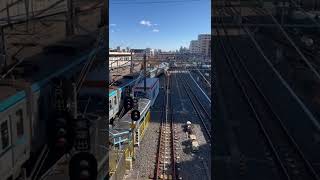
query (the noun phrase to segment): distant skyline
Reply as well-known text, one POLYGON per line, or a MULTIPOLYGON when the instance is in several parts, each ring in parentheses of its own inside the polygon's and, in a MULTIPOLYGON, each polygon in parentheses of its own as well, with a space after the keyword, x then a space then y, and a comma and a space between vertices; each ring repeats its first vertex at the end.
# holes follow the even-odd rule
POLYGON ((211 0, 186 0, 182 1, 174 0, 170 1, 166 0, 110 0, 109 13, 110 11, 109 22, 109 45, 111 48, 115 48, 120 45, 122 49, 127 47, 143 49, 148 47, 166 51, 173 50, 179 50, 180 46, 188 47, 191 40, 197 39, 198 34, 210 34, 211 30, 211 0))

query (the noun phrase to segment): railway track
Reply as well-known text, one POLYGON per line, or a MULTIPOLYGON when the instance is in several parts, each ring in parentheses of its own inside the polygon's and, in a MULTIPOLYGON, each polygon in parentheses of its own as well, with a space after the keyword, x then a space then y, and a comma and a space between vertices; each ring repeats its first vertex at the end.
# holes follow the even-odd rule
POLYGON ((195 93, 192 89, 190 85, 184 78, 178 77, 183 86, 182 86, 186 93, 187 93, 188 97, 190 100, 194 109, 195 109, 196 113, 198 116, 205 131, 205 132, 209 139, 208 141, 212 142, 211 141, 211 116, 207 111, 204 104, 201 102, 195 93))
MULTIPOLYGON (((238 84, 245 99, 252 112, 256 124, 258 124, 259 130, 263 135, 265 142, 268 146, 272 154, 274 160, 278 166, 278 172, 281 178, 281 179, 296 180, 314 179, 319 180, 319 176, 306 158, 304 154, 284 125, 279 117, 275 112, 273 108, 261 89, 258 85, 253 76, 248 70, 243 61, 243 59, 237 50, 233 46, 228 36, 226 36, 226 43, 220 39, 218 41, 223 49, 227 63, 231 71, 234 78, 238 84)), ((224 27, 222 20, 216 22, 219 22, 225 34, 227 34, 224 27)), ((219 30, 216 35, 220 36, 219 30)))
POLYGON ((177 139, 175 135, 175 132, 176 128, 173 122, 173 113, 170 113, 170 106, 171 102, 170 97, 170 75, 168 75, 168 79, 165 83, 165 101, 164 114, 165 116, 161 121, 160 129, 158 146, 157 159, 155 173, 154 175, 156 180, 161 179, 170 179, 174 180, 177 179, 176 164, 176 151, 175 153, 177 139))

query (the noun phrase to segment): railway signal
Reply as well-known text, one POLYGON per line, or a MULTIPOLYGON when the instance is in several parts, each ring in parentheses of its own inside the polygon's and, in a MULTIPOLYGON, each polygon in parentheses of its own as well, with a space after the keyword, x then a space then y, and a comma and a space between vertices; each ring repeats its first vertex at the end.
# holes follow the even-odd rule
POLYGON ((81 118, 80 120, 79 118, 75 124, 75 141, 74 146, 77 151, 89 151, 90 149, 90 134, 89 129, 90 129, 88 120, 84 118, 81 118))
POLYGON ((69 174, 70 180, 96 180, 97 178, 97 161, 96 159, 91 153, 87 152, 82 152, 78 153, 71 158, 69 165, 69 174))
POLYGON ((124 102, 124 106, 126 110, 129 110, 133 108, 133 101, 132 97, 129 96, 125 98, 124 102))
POLYGON ((135 141, 134 136, 135 138, 134 134, 135 130, 134 130, 136 126, 137 125, 132 122, 134 121, 138 121, 140 118, 140 113, 139 111, 135 109, 136 110, 132 110, 131 113, 131 121, 132 119, 131 126, 131 131, 133 140, 132 145, 133 150, 132 153, 133 153, 132 158, 134 161, 134 147, 135 141))
POLYGON ((130 96, 130 89, 128 88, 125 89, 125 94, 126 96, 130 96))
POLYGON ((133 110, 131 113, 131 119, 134 121, 138 121, 140 118, 140 112, 137 110, 133 110))
POLYGON ((137 110, 138 108, 138 100, 139 99, 135 98, 133 100, 133 108, 137 110))
POLYGON ((57 120, 56 135, 56 139, 55 146, 59 148, 66 146, 67 142, 67 124, 66 119, 62 118, 58 118, 57 120))
POLYGON ((68 113, 63 113, 63 114, 57 117, 56 120, 54 130, 54 147, 59 149, 63 151, 65 151, 70 147, 72 146, 73 141, 72 134, 70 130, 70 117, 68 113))

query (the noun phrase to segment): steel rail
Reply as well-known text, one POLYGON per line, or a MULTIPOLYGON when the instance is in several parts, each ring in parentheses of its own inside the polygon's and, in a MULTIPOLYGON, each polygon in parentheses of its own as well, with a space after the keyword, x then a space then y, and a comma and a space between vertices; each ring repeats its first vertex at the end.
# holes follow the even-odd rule
POLYGON ((167 143, 162 141, 166 139, 163 133, 168 133, 167 128, 169 124, 170 130, 170 138, 169 136, 170 142, 169 144, 170 148, 169 150, 171 154, 170 160, 171 164, 171 169, 172 171, 170 172, 173 180, 175 180, 177 176, 176 177, 175 160, 175 154, 174 141, 173 114, 171 113, 169 118, 169 112, 171 101, 169 95, 170 84, 170 80, 169 75, 167 80, 167 82, 165 78, 165 95, 164 97, 165 101, 165 106, 163 107, 164 111, 163 110, 162 116, 164 113, 165 117, 161 118, 160 131, 159 136, 158 147, 157 156, 157 160, 155 172, 155 179, 158 180, 159 178, 162 179, 161 175, 166 176, 170 175, 165 172, 165 164, 166 166, 165 160, 162 162, 163 166, 161 170, 161 159, 165 159, 165 153, 161 156, 162 150, 167 151, 165 150, 169 147, 166 147, 167 143))
MULTIPOLYGON (((230 46, 232 51, 236 56, 240 63, 240 65, 249 78, 250 82, 254 85, 253 86, 261 97, 274 117, 273 119, 276 119, 276 123, 279 123, 281 129, 289 143, 296 151, 297 156, 302 160, 305 165, 306 170, 311 174, 311 176, 318 180, 319 178, 316 172, 309 161, 308 161, 298 145, 297 144, 294 139, 290 134, 278 115, 275 112, 270 102, 266 97, 257 83, 243 62, 243 58, 242 58, 237 50, 233 47, 231 43, 230 44, 230 46)), ((223 48, 227 58, 230 68, 234 68, 234 64, 232 64, 229 55, 226 50, 224 45, 220 39, 219 43, 220 42, 223 48)), ((291 179, 292 176, 289 176, 288 170, 284 168, 284 163, 280 162, 282 167, 285 171, 284 170, 286 177, 287 175, 287 179, 291 179)), ((234 75, 238 80, 239 84, 241 85, 243 90, 245 89, 243 84, 241 82, 238 77, 238 75, 235 75, 234 70, 232 70, 234 75)), ((259 123, 261 127, 261 128, 265 130, 262 132, 266 132, 263 124, 264 123, 260 122, 259 123)), ((221 23, 223 31, 227 34, 224 27, 222 20, 221 19, 221 23)), ((280 160, 279 153, 275 151, 278 161, 280 160)), ((270 138, 269 134, 265 134, 265 138, 266 137, 270 138)), ((247 100, 252 104, 250 100, 247 95, 247 100)), ((227 35, 227 40, 230 42, 230 40, 228 36, 227 35)), ((274 144, 273 143, 272 148, 274 150, 274 144)), ((238 73, 239 71, 239 67, 238 67, 238 73)))
POLYGON ((303 102, 298 96, 284 79, 281 75, 276 69, 270 60, 266 55, 257 41, 254 37, 252 33, 248 29, 244 27, 240 24, 240 26, 237 26, 244 30, 245 33, 249 36, 251 41, 252 41, 259 52, 263 58, 268 64, 272 70, 280 80, 283 86, 287 87, 286 88, 292 96, 300 106, 309 118, 313 124, 317 132, 318 131, 319 133, 320 129, 320 124, 316 118, 313 114, 306 106, 303 102))
MULTIPOLYGON (((189 99, 199 118, 204 128, 206 133, 209 138, 210 143, 212 140, 211 133, 207 126, 207 125, 204 120, 204 116, 203 118, 199 109, 198 110, 196 103, 194 102, 196 101, 191 98, 192 96, 192 95, 188 90, 188 89, 185 84, 187 84, 184 79, 180 78, 179 78, 181 81, 183 85, 184 89, 187 94, 189 99)), ((201 107, 201 102, 200 105, 201 107)))
MULTIPOLYGON (((207 94, 203 91, 199 84, 198 84, 192 76, 190 72, 188 72, 189 75, 198 88, 202 93, 203 94, 210 104, 211 104, 211 101, 207 94)), ((190 88, 189 84, 188 85, 190 88)), ((211 89, 211 86, 210 87, 211 89)))
MULTIPOLYGON (((202 103, 201 102, 195 93, 192 89, 189 83, 185 83, 188 87, 189 88, 189 92, 191 92, 191 93, 196 100, 200 106, 202 110, 206 115, 209 120, 211 121, 211 115, 209 115, 209 114, 202 103)), ((184 82, 187 82, 185 81, 187 80, 183 79, 184 82)), ((210 103, 211 105, 211 100, 210 103)))
POLYGON ((316 76, 318 79, 319 81, 320 79, 320 75, 319 73, 313 66, 301 51, 299 47, 296 45, 292 39, 279 23, 278 21, 272 14, 269 10, 261 8, 263 9, 261 9, 266 15, 270 16, 274 23, 277 25, 281 32, 294 48, 302 59, 307 65, 310 69, 316 76))
MULTIPOLYGON (((159 133, 158 146, 156 158, 156 167, 154 173, 154 178, 157 180, 158 180, 158 177, 160 169, 160 162, 161 144, 162 131, 162 127, 164 122, 163 122, 165 117, 164 117, 166 109, 165 105, 164 107, 163 105, 162 110, 161 116, 160 118, 161 120, 159 129, 159 133)), ((165 88, 164 95, 164 103, 166 103, 166 88, 165 88)), ((166 87, 166 76, 164 80, 165 82, 165 87, 166 87)))
MULTIPOLYGON (((172 178, 173 180, 177 179, 176 166, 175 147, 174 139, 175 135, 174 126, 174 115, 171 111, 170 115, 171 115, 170 119, 171 133, 171 161, 172 165, 171 163, 172 173, 172 178)), ((171 103, 171 98, 167 97, 169 98, 169 106, 172 112, 171 106, 172 108, 171 103)), ((171 82, 169 78, 169 89, 171 89, 170 81, 172 84, 172 80, 171 82)))
MULTIPOLYGON (((274 146, 270 138, 267 134, 266 131, 261 123, 260 117, 259 116, 250 100, 249 96, 245 90, 239 79, 239 78, 233 68, 230 68, 231 72, 242 92, 250 108, 253 113, 254 116, 257 121, 258 124, 266 139, 268 144, 272 151, 274 155, 276 160, 279 164, 286 177, 286 179, 289 179, 289 176, 279 156, 276 151, 274 146)), ((224 44, 220 41, 222 40, 218 39, 218 43, 222 45, 221 46, 224 52, 229 67, 233 66, 231 65, 230 64, 230 57, 228 53, 227 54, 224 44)), ((219 32, 216 29, 218 37, 221 37, 219 32)))

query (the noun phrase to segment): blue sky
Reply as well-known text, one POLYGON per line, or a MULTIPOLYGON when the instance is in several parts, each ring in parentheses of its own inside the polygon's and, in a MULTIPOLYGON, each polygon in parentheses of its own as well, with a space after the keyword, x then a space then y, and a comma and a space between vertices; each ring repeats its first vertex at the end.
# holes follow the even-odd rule
POLYGON ((112 49, 119 45, 123 48, 128 46, 131 48, 144 48, 148 47, 166 50, 173 50, 178 49, 182 46, 189 47, 190 40, 197 39, 198 34, 211 32, 211 0, 130 0, 109 0, 109 21, 110 25, 109 34, 109 45, 112 49), (165 3, 169 1, 173 1, 176 3, 165 3), (135 4, 135 2, 140 2, 140 4, 135 4))

